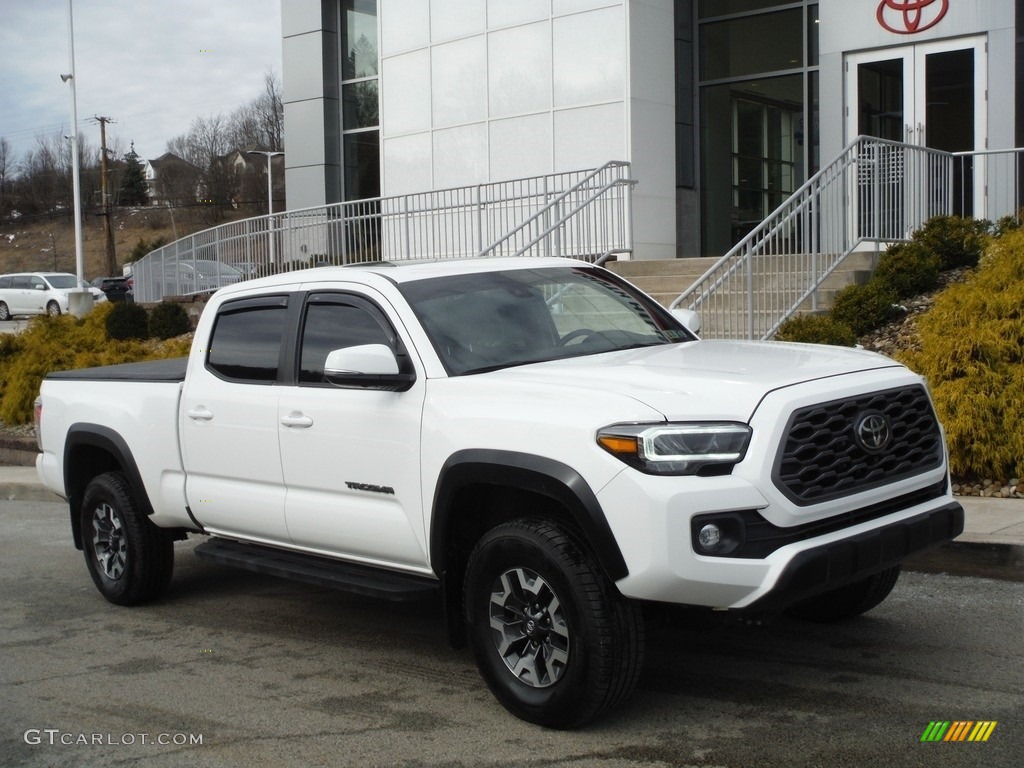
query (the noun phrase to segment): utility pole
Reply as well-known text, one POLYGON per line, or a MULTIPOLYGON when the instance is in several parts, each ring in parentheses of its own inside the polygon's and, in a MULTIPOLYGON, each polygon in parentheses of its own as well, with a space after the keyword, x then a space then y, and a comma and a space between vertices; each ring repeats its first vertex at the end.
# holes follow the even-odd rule
POLYGON ((100 158, 101 174, 101 195, 103 212, 106 262, 106 269, 105 274, 109 276, 115 275, 117 267, 114 241, 108 176, 105 128, 107 122, 114 122, 110 117, 94 116, 94 120, 99 123, 101 132, 101 154, 100 158))

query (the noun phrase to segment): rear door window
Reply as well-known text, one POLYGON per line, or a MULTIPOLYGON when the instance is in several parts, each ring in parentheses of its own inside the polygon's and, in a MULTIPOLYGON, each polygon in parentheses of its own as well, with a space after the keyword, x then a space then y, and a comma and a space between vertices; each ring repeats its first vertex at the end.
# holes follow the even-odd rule
POLYGON ((217 316, 207 356, 207 368, 221 378, 245 383, 260 384, 272 384, 277 380, 284 343, 284 336, 288 315, 288 296, 270 296, 231 302, 223 305, 217 316))

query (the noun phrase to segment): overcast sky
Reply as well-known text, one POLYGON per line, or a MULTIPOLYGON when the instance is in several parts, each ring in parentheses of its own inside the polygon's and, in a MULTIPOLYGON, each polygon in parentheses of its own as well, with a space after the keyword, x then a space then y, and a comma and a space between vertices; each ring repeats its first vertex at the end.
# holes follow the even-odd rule
MULTIPOLYGON (((99 126, 92 116, 109 116, 114 122, 108 125, 108 147, 118 138, 126 151, 134 140, 136 152, 145 160, 163 155, 168 140, 187 131, 194 117, 227 114, 262 93, 265 72, 272 70, 282 78, 280 0, 74 0, 74 50, 79 129, 92 147, 100 146, 99 126)), ((69 71, 68 0, 0 0, 0 136, 10 141, 17 162, 35 145, 36 135, 68 134, 71 113, 70 88, 59 76, 69 71)))

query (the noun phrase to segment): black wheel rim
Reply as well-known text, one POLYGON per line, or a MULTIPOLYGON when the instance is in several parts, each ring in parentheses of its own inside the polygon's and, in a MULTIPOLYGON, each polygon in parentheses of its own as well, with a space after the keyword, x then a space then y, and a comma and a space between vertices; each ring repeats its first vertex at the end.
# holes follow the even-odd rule
POLYGON ((538 573, 525 568, 514 568, 504 572, 494 581, 490 601, 490 623, 495 649, 507 668, 520 682, 534 688, 545 688, 555 684, 564 675, 569 659, 570 628, 561 602, 552 588, 538 573))
POLYGON ((127 544, 121 519, 113 507, 106 503, 102 503, 94 511, 92 517, 93 534, 92 539, 94 557, 101 572, 107 579, 118 580, 125 571, 127 544))

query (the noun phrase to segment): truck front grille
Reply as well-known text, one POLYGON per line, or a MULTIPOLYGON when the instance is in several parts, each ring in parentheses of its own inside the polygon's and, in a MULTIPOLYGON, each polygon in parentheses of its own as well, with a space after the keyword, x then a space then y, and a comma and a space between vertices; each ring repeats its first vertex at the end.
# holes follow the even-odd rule
POLYGON ((941 433, 927 394, 922 386, 912 386, 833 401, 799 409, 791 415, 773 470, 773 482, 788 499, 802 506, 844 497, 940 467, 943 460, 941 433))

